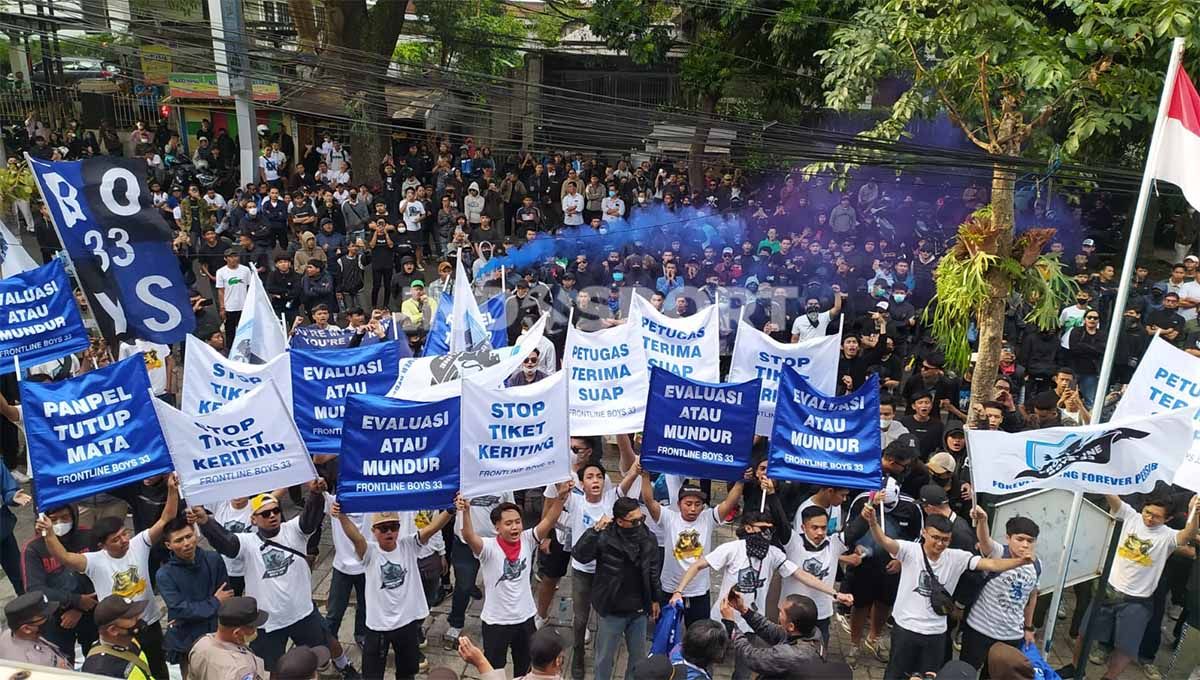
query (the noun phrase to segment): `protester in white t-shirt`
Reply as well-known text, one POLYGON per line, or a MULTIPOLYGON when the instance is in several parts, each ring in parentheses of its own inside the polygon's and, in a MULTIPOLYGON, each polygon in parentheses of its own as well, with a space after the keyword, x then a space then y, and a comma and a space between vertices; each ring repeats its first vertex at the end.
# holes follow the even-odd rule
MULTIPOLYGON (((1140 513, 1116 496, 1110 494, 1106 499, 1110 511, 1122 525, 1116 553, 1104 592, 1093 600, 1084 618, 1083 626, 1093 626, 1098 633, 1097 642, 1111 645, 1114 649, 1107 662, 1106 678, 1117 678, 1137 656, 1143 635, 1153 613, 1152 599, 1168 558, 1178 547, 1187 545, 1196 537, 1200 496, 1193 496, 1188 507, 1188 519, 1184 529, 1177 531, 1165 524, 1172 512, 1170 500, 1164 497, 1152 496, 1146 500, 1140 513)), ((1077 668, 1084 635, 1080 635, 1074 651, 1077 668)))
POLYGON ((808 297, 805 302, 805 314, 797 317, 793 323, 791 330, 791 339, 793 343, 824 337, 832 320, 840 314, 842 303, 842 295, 839 290, 835 292, 832 308, 826 311, 821 311, 821 303, 818 297, 808 297))
POLYGON ((884 674, 885 680, 902 680, 909 677, 936 673, 946 661, 946 615, 934 612, 931 599, 937 589, 934 580, 948 593, 953 593, 962 574, 969 569, 996 572, 1002 572, 1034 562, 1032 557, 1002 559, 982 558, 964 550, 948 548, 952 531, 950 520, 940 514, 927 516, 922 533, 923 543, 897 540, 886 535, 878 521, 874 504, 883 499, 880 493, 873 501, 864 505, 861 515, 866 522, 877 545, 901 563, 899 588, 892 612, 895 624, 891 636, 891 656, 884 674))
MULTIPOLYGON (((638 466, 642 482, 642 499, 648 515, 659 528, 665 548, 660 580, 662 591, 666 597, 678 590, 681 577, 697 560, 713 549, 713 529, 724 523, 724 519, 737 505, 742 495, 744 481, 740 480, 730 486, 726 498, 716 507, 706 507, 706 497, 700 486, 683 486, 677 493, 677 508, 665 506, 655 499, 650 475, 638 466)), ((694 621, 708 619, 712 608, 710 598, 709 577, 707 572, 700 572, 682 593, 683 597, 685 626, 690 626, 694 621)))
POLYGON ((390 650, 395 651, 395 673, 397 678, 412 678, 419 671, 421 624, 429 612, 420 577, 418 558, 420 547, 426 543, 450 521, 450 514, 442 511, 424 528, 415 534, 399 537, 400 519, 396 512, 375 512, 369 517, 373 542, 369 544, 354 522, 335 505, 332 513, 354 546, 355 552, 366 570, 367 612, 367 635, 363 652, 363 678, 383 678, 390 650))
POLYGON ((179 491, 177 474, 170 474, 167 479, 167 494, 163 510, 158 520, 150 527, 130 537, 124 523, 124 517, 108 517, 98 520, 93 527, 93 537, 99 542, 100 550, 81 554, 68 552, 58 538, 49 519, 40 516, 35 523, 35 532, 41 535, 50 554, 67 568, 87 576, 95 587, 96 596, 99 601, 113 594, 135 601, 147 601, 148 605, 141 614, 142 627, 137 636, 155 677, 167 677, 167 665, 163 650, 163 632, 160 620, 162 616, 150 578, 150 549, 161 539, 164 527, 178 515, 179 491))
POLYGON ((988 578, 970 607, 963 630, 960 659, 987 674, 986 669, 988 652, 994 643, 1002 643, 1018 648, 1024 643, 1034 643, 1034 613, 1038 596, 1039 567, 1035 554, 1039 527, 1031 518, 1018 516, 1010 518, 1005 525, 1007 540, 1004 545, 991 539, 986 512, 978 506, 972 506, 971 517, 975 524, 980 554, 992 558, 1035 556, 1035 562, 988 578))
MULTIPOLYGON (((829 510, 812 500, 827 490, 823 490, 808 500, 797 514, 796 524, 801 530, 792 532, 785 547, 785 553, 788 559, 803 571, 821 580, 829 589, 833 589, 839 565, 854 566, 861 564, 863 548, 858 548, 853 552, 846 554, 847 547, 840 531, 830 530, 834 523, 829 510)), ((789 579, 782 583, 780 594, 781 598, 794 594, 806 596, 813 601, 817 609, 816 627, 821 633, 825 646, 829 641, 829 626, 834 610, 834 598, 826 591, 819 591, 794 579, 789 579)), ((847 490, 838 489, 842 494, 843 501, 847 490)), ((836 507, 840 518, 840 507, 836 507)))
MULTIPOLYGON (((457 646, 457 639, 465 623, 466 612, 472 599, 472 592, 476 587, 476 583, 480 562, 467 545, 462 535, 462 517, 456 515, 450 552, 451 565, 454 573, 454 588, 450 610, 447 616, 448 627, 443 636, 443 646, 452 649, 457 646)), ((509 491, 498 494, 481 495, 471 499, 469 504, 476 533, 484 538, 495 537, 495 531, 490 519, 492 510, 502 504, 515 502, 513 492, 509 491)))
POLYGON ((521 508, 512 502, 503 503, 491 509, 489 520, 495 535, 484 538, 475 529, 472 508, 470 501, 460 495, 456 500, 462 538, 480 563, 484 593, 484 600, 481 614, 483 651, 494 667, 501 668, 507 665, 511 649, 514 677, 524 676, 530 669, 530 640, 536 629, 534 618, 536 611, 531 586, 531 576, 540 542, 548 537, 558 520, 573 483, 565 482, 557 486, 559 495, 547 503, 548 507, 538 524, 529 530, 524 529, 521 508))
POLYGON ((174 361, 171 355, 171 349, 168 345, 140 339, 135 339, 133 343, 121 343, 119 349, 119 359, 124 359, 142 351, 145 365, 155 396, 175 395, 174 376, 174 361))
POLYGON ((241 263, 238 252, 229 248, 224 254, 225 266, 217 270, 215 283, 219 314, 224 323, 224 328, 227 346, 232 347, 238 323, 248 295, 250 276, 255 275, 250 268, 241 263))

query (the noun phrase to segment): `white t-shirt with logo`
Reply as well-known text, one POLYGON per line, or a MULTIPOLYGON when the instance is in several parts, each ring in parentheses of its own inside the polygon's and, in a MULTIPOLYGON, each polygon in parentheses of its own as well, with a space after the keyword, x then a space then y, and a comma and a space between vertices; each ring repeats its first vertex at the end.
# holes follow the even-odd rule
MULTIPOLYGON (((733 588, 737 588, 747 606, 760 613, 766 613, 766 601, 770 583, 770 575, 773 570, 784 578, 790 577, 798 568, 781 550, 773 545, 769 547, 766 557, 762 560, 751 560, 746 553, 746 544, 744 540, 736 540, 722 544, 704 558, 714 572, 721 572, 722 580, 718 596, 714 598, 710 616, 715 621, 721 621, 720 604, 733 588)), ((744 633, 753 631, 739 614, 734 612, 735 623, 744 633)))
MULTIPOLYGON (((897 626, 914 633, 929 635, 944 633, 947 629, 946 617, 937 615, 931 608, 929 574, 926 568, 921 544, 909 541, 898 541, 899 552, 892 556, 902 563, 898 592, 893 609, 893 617, 897 626)), ((962 574, 969 569, 975 568, 981 558, 964 550, 946 548, 936 561, 928 560, 934 574, 947 592, 953 593, 962 574)))
MULTIPOLYGON (((665 552, 661 576, 662 589, 666 594, 675 592, 685 571, 713 545, 713 529, 722 523, 715 508, 706 508, 691 522, 686 521, 679 510, 662 505, 658 522, 664 541, 665 552)), ((686 597, 700 596, 708 592, 710 580, 707 570, 701 570, 688 584, 682 594, 686 597)))
POLYGON ((224 290, 224 310, 237 312, 243 310, 248 293, 249 277, 253 274, 247 266, 240 264, 234 269, 230 269, 227 265, 220 268, 216 274, 216 288, 224 290))
POLYGON ((313 610, 311 573, 305 557, 309 535, 300 530, 300 516, 281 523, 278 534, 269 540, 292 550, 290 551, 265 543, 258 533, 233 534, 242 545, 238 555, 243 560, 245 581, 245 594, 256 599, 260 610, 268 612, 270 616, 262 628, 267 632, 284 628, 304 618, 313 610))
POLYGON ((829 311, 823 311, 818 314, 818 319, 815 326, 810 322, 807 313, 799 315, 794 321, 791 330, 792 335, 797 337, 799 341, 803 341, 826 336, 828 326, 831 321, 831 316, 829 311))
POLYGON ((497 537, 483 539, 482 549, 477 555, 480 562, 485 596, 480 620, 489 625, 507 625, 523 623, 533 617, 536 611, 532 594, 530 578, 540 540, 535 534, 534 527, 523 531, 520 536, 518 558, 509 561, 497 537))
POLYGON ((400 207, 401 212, 407 232, 419 232, 422 228, 421 220, 426 217, 426 211, 423 203, 419 200, 414 199, 413 201, 403 201, 400 207))
MULTIPOLYGON (((1032 564, 1026 564, 1014 569, 991 575, 971 608, 967 620, 972 629, 996 640, 1015 640, 1023 638, 1025 621, 1024 611, 1030 596, 1038 587, 1038 576, 1036 567, 1032 564)), ((994 540, 989 558, 1000 559, 1004 557, 1004 545, 994 540)))
MULTIPOLYGON (((230 501, 223 501, 216 504, 213 513, 213 519, 230 533, 234 534, 253 533, 255 529, 251 522, 252 508, 249 502, 240 509, 234 508, 230 501)), ((244 576, 244 566, 242 558, 230 558, 222 556, 229 576, 244 576)))
POLYGON ((152 624, 160 620, 162 615, 149 579, 149 559, 151 547, 147 531, 142 531, 131 538, 125 555, 120 558, 113 558, 105 550, 83 553, 86 563, 85 574, 94 584, 98 601, 115 594, 134 601, 148 601, 148 605, 140 617, 147 624, 152 624))
POLYGON ((366 596, 370 604, 366 611, 366 626, 373 631, 382 632, 393 631, 417 620, 424 619, 429 613, 419 569, 417 556, 420 546, 417 534, 399 537, 395 549, 389 552, 383 550, 377 543, 370 543, 364 556, 366 596))
POLYGON ((258 162, 259 166, 262 170, 265 180, 269 182, 278 180, 280 177, 279 173, 286 161, 286 155, 278 151, 273 151, 265 155, 260 156, 258 162))
MULTIPOLYGON (((602 493, 600 500, 595 503, 588 502, 583 491, 576 486, 568 496, 565 508, 567 515, 568 535, 572 549, 584 532, 604 516, 611 516, 613 504, 619 496, 616 487, 606 488, 602 493)), ((572 556, 571 563, 572 567, 584 573, 594 574, 596 566, 594 561, 586 563, 581 563, 572 556)))
POLYGON ((145 366, 155 395, 161 395, 166 392, 167 380, 167 357, 171 354, 170 346, 141 339, 137 339, 132 343, 122 343, 119 347, 119 358, 123 360, 139 352, 143 353, 145 366))
MULTIPOLYGON (((346 575, 355 576, 364 573, 364 568, 356 553, 353 543, 346 534, 340 522, 335 520, 331 522, 334 553, 332 564, 333 568, 346 575)), ((346 513, 363 537, 370 542, 375 540, 370 526, 368 513, 346 513)), ((336 496, 325 492, 326 508, 331 507, 336 500, 336 496)))
POLYGON ((1123 501, 1117 513, 1117 519, 1123 521, 1117 550, 1108 581, 1114 589, 1131 597, 1143 598, 1153 595, 1168 558, 1177 547, 1177 531, 1164 524, 1152 529, 1146 527, 1140 513, 1123 501))
MULTIPOLYGON (((838 567, 838 557, 846 552, 846 546, 840 533, 829 535, 823 547, 817 550, 809 550, 805 544, 805 536, 797 524, 797 529, 793 531, 786 547, 787 558, 805 572, 819 579, 833 589, 838 567)), ((795 594, 809 597, 816 604, 818 620, 830 618, 833 613, 833 596, 815 589, 795 579, 785 579, 781 585, 780 599, 795 594)))

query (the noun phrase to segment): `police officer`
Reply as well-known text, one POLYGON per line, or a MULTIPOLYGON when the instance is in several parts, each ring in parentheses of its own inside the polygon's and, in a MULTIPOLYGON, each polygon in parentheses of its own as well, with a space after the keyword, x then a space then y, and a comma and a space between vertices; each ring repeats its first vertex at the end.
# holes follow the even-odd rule
POLYGON ((39 589, 16 597, 4 606, 4 612, 9 629, 0 633, 0 659, 41 665, 65 669, 71 668, 64 654, 52 643, 42 637, 42 629, 56 613, 59 607, 59 603, 49 601, 39 589))
POLYGON ((201 637, 194 645, 189 656, 187 680, 226 680, 231 677, 246 680, 267 680, 268 674, 263 660, 251 651, 247 645, 257 636, 258 629, 268 620, 268 613, 259 610, 256 600, 252 597, 233 597, 223 602, 218 610, 217 621, 217 631, 201 637))
POLYGON ((145 655, 135 638, 142 625, 140 616, 150 602, 146 600, 134 600, 114 594, 103 599, 95 608, 94 616, 99 633, 100 642, 93 646, 82 666, 81 671, 98 675, 131 680, 152 680, 153 676, 145 655))

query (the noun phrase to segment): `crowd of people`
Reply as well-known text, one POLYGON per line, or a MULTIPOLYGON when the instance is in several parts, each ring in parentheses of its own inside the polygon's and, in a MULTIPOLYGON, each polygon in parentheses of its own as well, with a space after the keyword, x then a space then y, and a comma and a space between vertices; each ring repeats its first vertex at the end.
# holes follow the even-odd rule
MULTIPOLYGON (((533 383, 560 368, 568 323, 589 331, 625 322, 634 293, 673 317, 721 304, 721 337, 726 353, 741 322, 788 343, 840 332, 839 393, 857 390, 872 373, 880 377, 885 488, 868 494, 775 481, 766 466, 766 442, 758 438, 744 479, 726 485, 660 475, 641 469, 636 435, 570 438, 574 479, 561 485, 456 501, 455 508, 353 515, 339 511, 336 456, 317 456, 320 477, 305 489, 274 490, 210 507, 187 507, 172 476, 153 477, 114 494, 131 508, 133 533, 119 516, 81 527, 76 506, 48 510, 23 550, 16 544, 12 511, 0 508, 0 564, 20 595, 5 607, 10 629, 0 636, 0 657, 71 668, 80 647, 85 670, 115 677, 166 678, 171 663, 187 678, 311 678, 322 664, 358 677, 339 635, 354 592, 353 638, 362 651, 362 676, 381 679, 392 653, 396 678, 428 671, 423 652, 430 606, 451 597, 444 643, 483 673, 584 679, 589 641, 597 680, 614 678, 619 647, 628 653, 624 677, 709 679, 717 662, 733 661, 733 677, 832 677, 831 628, 840 625, 850 637, 844 660, 853 668, 869 656, 887 664, 886 678, 929 677, 956 654, 986 676, 1033 677, 1027 660, 1010 652, 1056 621, 1039 603, 1038 518, 1016 517, 995 536, 971 486, 964 429, 1026 430, 1088 422, 1095 393, 1107 325, 1123 324, 1117 383, 1124 381, 1154 333, 1200 356, 1200 272, 1194 237, 1168 279, 1157 283, 1138 267, 1130 306, 1113 310, 1119 275, 1090 239, 1052 242, 1079 287, 1054 329, 1030 326, 1022 303, 1010 304, 993 398, 970 409, 971 370, 953 375, 925 321, 939 257, 960 221, 990 200, 985 184, 860 176, 843 192, 797 174, 750 176, 732 167, 689 179, 682 162, 550 152, 499 158, 486 146, 440 138, 397 141, 378 168, 358 168, 347 148, 329 133, 298 147, 285 128, 262 132, 257 178, 236 178, 229 134, 205 124, 190 139, 139 124, 121 147, 146 160, 151 198, 171 231, 204 341, 226 353, 256 275, 288 326, 343 327, 381 335, 384 319, 393 318, 418 353, 460 258, 480 298, 504 292, 510 342, 545 312, 550 343, 513 375, 513 384, 533 383), (678 653, 646 657, 654 622, 677 605, 686 628, 678 653), (312 566, 323 530, 333 533, 333 569, 325 612, 314 603, 312 566), (571 643, 553 631, 555 595, 570 597, 571 643), (481 597, 479 647, 462 634, 469 607, 481 597), (717 545, 716 528, 735 523, 738 539, 717 545), (285 520, 289 497, 299 509, 285 520), (569 573, 570 593, 557 593, 569 573)), ((1077 585, 1072 637, 1091 619, 1107 654, 1105 677, 1114 680, 1134 661, 1154 680, 1164 618, 1172 614, 1176 639, 1195 608, 1196 501, 1182 488, 1164 487, 1147 496, 1098 499, 1125 522, 1108 583, 1077 585)), ((58 380, 143 350, 155 392, 169 402, 177 398, 180 349, 139 341, 112 350, 99 339, 85 354, 31 369, 29 380, 58 380)), ((58 149, 34 120, 29 127, 33 156, 75 158, 102 152, 70 129, 58 149)), ((8 438, 0 483, 7 505, 27 504, 18 442, 8 438)), ((1111 226, 1113 211, 1098 194, 1079 209, 1083 225, 1111 226)), ((46 257, 58 248, 44 208, 29 222, 46 257)), ((19 425, 20 407, 6 389, 0 415, 19 425)), ((1045 217, 1049 208, 1031 197, 1018 207, 1023 216, 1045 217)))

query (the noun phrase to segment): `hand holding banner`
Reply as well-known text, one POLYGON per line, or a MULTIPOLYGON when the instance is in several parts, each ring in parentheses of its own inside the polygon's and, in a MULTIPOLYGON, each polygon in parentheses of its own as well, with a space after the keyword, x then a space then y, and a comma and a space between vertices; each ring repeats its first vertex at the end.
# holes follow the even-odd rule
POLYGON ((341 448, 342 424, 347 396, 353 394, 385 394, 396 382, 399 369, 399 356, 396 342, 387 342, 365 347, 349 348, 336 352, 294 349, 291 352, 292 369, 291 374, 295 421, 311 453, 338 453, 341 448))
POLYGON ((0 374, 12 372, 16 366, 11 358, 16 357, 28 368, 86 349, 90 343, 62 261, 56 259, 43 266, 0 280, 0 374))
POLYGON ((461 456, 461 492, 469 498, 543 486, 571 479, 568 430, 566 373, 560 371, 534 384, 502 389, 473 378, 466 378, 462 395, 461 456))
POLYGON ((40 512, 172 470, 170 455, 155 413, 149 379, 142 354, 138 353, 128 358, 73 379, 50 383, 23 381, 19 384, 31 467, 37 492, 37 507, 40 512))
POLYGON ((180 478, 180 491, 190 504, 206 505, 241 497, 249 497, 265 491, 304 483, 316 478, 316 469, 274 381, 266 381, 232 401, 216 412, 197 416, 188 415, 157 399, 153 402, 176 469, 180 478))
POLYGON ((882 488, 881 435, 879 424, 879 378, 873 373, 856 392, 840 396, 832 396, 816 391, 796 369, 787 369, 783 371, 770 446, 768 469, 772 478, 827 486, 876 490, 882 488))
POLYGON ((460 397, 429 403, 409 402, 385 397, 354 394, 347 400, 345 426, 342 436, 337 496, 343 512, 352 513, 397 510, 418 510, 450 507, 459 486, 459 423, 460 397))
POLYGON ((760 386, 758 379, 738 384, 711 384, 690 380, 655 366, 651 368, 650 386, 643 435, 641 465, 645 470, 687 477, 728 481, 740 479, 748 465, 754 436, 753 427, 757 412, 757 402, 760 386))

